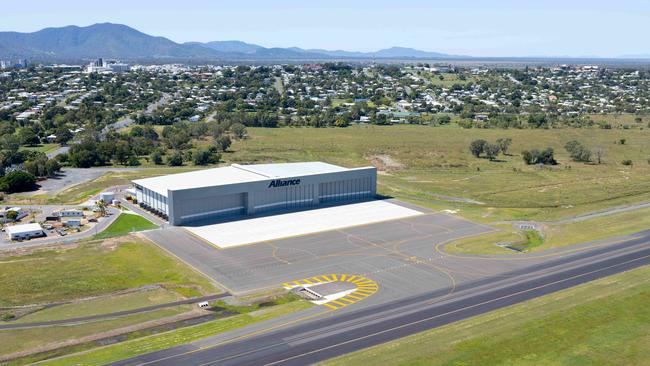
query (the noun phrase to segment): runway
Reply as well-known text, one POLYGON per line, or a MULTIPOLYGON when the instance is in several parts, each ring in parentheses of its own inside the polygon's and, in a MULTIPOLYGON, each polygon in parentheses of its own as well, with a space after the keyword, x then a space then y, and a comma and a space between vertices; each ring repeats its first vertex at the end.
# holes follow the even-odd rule
POLYGON ((376 305, 341 311, 329 311, 324 309, 318 314, 266 330, 242 335, 226 340, 216 337, 118 362, 113 365, 306 365, 382 343, 504 307, 650 263, 650 233, 644 232, 619 243, 573 253, 512 271, 507 277, 501 276, 488 277, 475 281, 468 281, 457 287, 455 292, 448 295, 444 288, 376 305))

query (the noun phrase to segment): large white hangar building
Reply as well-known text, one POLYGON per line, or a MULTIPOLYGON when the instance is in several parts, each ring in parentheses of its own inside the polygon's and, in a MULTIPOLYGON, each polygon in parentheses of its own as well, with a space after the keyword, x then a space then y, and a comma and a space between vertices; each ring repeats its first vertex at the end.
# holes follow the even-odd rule
POLYGON ((376 169, 372 167, 355 168, 351 169, 321 162, 303 162, 299 163, 244 165, 233 164, 229 166, 143 179, 133 181, 137 200, 142 207, 162 215, 173 225, 183 225, 200 220, 228 218, 278 211, 288 211, 338 202, 344 203, 365 200, 376 197, 376 169))

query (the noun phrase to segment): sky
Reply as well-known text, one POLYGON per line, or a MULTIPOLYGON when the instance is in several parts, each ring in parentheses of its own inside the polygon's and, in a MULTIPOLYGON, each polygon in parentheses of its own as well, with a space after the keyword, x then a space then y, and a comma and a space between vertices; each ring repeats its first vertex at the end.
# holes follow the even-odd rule
POLYGON ((650 43, 646 40, 650 31, 650 0, 591 1, 577 0, 451 0, 441 1, 329 0, 325 1, 301 0, 250 0, 226 1, 192 0, 172 1, 164 0, 58 1, 38 0, 29 2, 13 1, 3 3, 0 18, 0 31, 32 32, 43 28, 70 25, 84 26, 104 22, 125 24, 148 34, 166 37, 177 42, 196 41, 239 40, 268 47, 291 47, 337 49, 356 51, 373 51, 394 46, 408 47, 450 54, 493 57, 506 56, 589 56, 610 57, 650 55, 650 43))

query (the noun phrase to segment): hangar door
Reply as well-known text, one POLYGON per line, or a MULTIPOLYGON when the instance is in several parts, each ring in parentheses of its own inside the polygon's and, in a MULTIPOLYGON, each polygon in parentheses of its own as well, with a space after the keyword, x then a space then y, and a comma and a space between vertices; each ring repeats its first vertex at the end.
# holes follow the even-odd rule
POLYGON ((320 183, 319 190, 319 198, 320 202, 336 202, 360 200, 372 198, 372 179, 369 177, 361 177, 361 178, 336 181, 323 183, 320 183))
POLYGON ((187 222, 209 218, 223 218, 244 215, 246 212, 246 193, 236 193, 238 194, 222 195, 178 200, 179 202, 175 203, 174 209, 183 222, 187 222))
POLYGON ((314 185, 308 184, 306 185, 301 185, 285 187, 270 188, 263 191, 254 192, 255 212, 260 213, 279 210, 289 210, 299 208, 309 207, 313 205, 314 191, 314 185))

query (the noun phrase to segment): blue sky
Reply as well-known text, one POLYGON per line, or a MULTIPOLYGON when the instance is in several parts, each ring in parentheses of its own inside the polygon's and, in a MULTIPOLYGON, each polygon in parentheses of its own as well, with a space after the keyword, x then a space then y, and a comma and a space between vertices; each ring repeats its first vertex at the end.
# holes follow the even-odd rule
POLYGON ((282 0, 220 1, 196 0, 152 0, 61 1, 10 1, 2 5, 0 30, 28 32, 51 26, 88 25, 99 22, 110 22, 126 24, 146 33, 163 36, 178 42, 191 41, 231 40, 235 39, 271 47, 302 47, 369 51, 392 46, 412 47, 432 51, 479 56, 616 56, 650 54, 647 36, 650 32, 650 1, 642 0, 593 1, 573 0, 518 0, 485 0, 409 1, 359 0, 297 1, 282 0))

